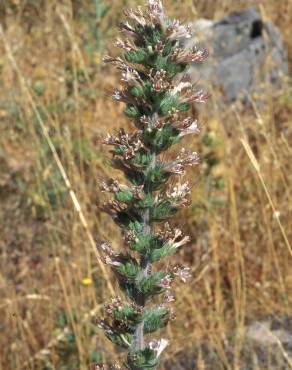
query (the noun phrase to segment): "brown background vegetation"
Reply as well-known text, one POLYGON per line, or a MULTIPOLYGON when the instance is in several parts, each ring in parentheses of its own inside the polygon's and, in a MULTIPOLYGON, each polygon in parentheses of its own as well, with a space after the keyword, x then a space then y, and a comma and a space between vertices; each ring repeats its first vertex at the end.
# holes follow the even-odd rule
MULTIPOLYGON (((121 126, 131 127, 122 114, 123 109, 108 98, 109 93, 118 80, 117 72, 101 64, 101 57, 111 46, 123 8, 143 2, 121 0, 103 1, 111 7, 106 14, 96 13, 93 0, 5 0, 0 3, 1 30, 0 51, 0 243, 1 250, 0 303, 1 352, 0 369, 88 369, 89 363, 101 358, 119 357, 96 326, 95 318, 99 316, 102 303, 109 297, 111 284, 118 290, 107 269, 102 271, 96 255, 95 242, 109 238, 116 248, 121 247, 121 236, 109 217, 98 213, 96 206, 102 196, 97 186, 103 177, 122 175, 111 169, 107 151, 97 143, 100 136, 121 126), (68 177, 70 184, 64 182, 64 176, 68 177)), ((228 369, 238 369, 245 323, 270 315, 291 315, 292 285, 291 253, 292 219, 292 130, 291 126, 292 92, 289 81, 280 92, 269 88, 263 97, 264 108, 258 110, 255 103, 258 97, 251 97, 253 104, 248 108, 228 107, 223 111, 217 108, 218 95, 214 92, 205 111, 200 112, 199 119, 203 124, 201 135, 187 144, 202 154, 202 165, 187 175, 195 183, 192 207, 180 214, 174 223, 181 224, 192 237, 192 242, 175 258, 192 265, 195 277, 190 284, 177 286, 175 308, 177 318, 163 334, 171 339, 171 345, 165 356, 172 359, 181 351, 203 343, 216 348, 221 363, 228 369), (224 349, 227 344, 235 355, 230 363, 224 349)), ((273 1, 191 0, 178 1, 164 0, 169 15, 191 22, 200 17, 219 19, 231 11, 256 5, 264 18, 274 21, 282 33, 292 62, 292 0, 273 1)), ((204 361, 201 357, 198 365, 204 370, 204 361)))

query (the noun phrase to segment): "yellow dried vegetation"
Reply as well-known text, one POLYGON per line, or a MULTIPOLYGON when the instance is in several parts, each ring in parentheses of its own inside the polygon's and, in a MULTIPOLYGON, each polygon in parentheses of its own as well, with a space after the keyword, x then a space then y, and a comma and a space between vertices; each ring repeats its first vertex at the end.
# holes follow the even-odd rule
MULTIPOLYGON (((122 247, 121 235, 109 217, 99 213, 96 206, 102 199, 98 186, 104 177, 122 177, 110 167, 108 154, 98 139, 118 127, 131 127, 122 114, 123 108, 112 102, 109 95, 118 78, 115 71, 101 65, 101 56, 111 45, 123 7, 144 1, 98 0, 61 1, 55 0, 6 0, 0 6, 0 246, 1 250, 0 303, 1 330, 0 349, 0 369, 88 369, 91 362, 120 357, 97 329, 96 318, 100 316, 103 302, 119 290, 110 272, 100 262, 96 244, 102 240, 110 240, 115 248, 122 247)), ((192 237, 192 243, 176 257, 177 261, 184 261, 192 266, 194 278, 191 283, 177 287, 175 309, 177 318, 163 334, 172 340, 165 358, 173 360, 186 351, 199 348, 198 369, 208 369, 203 351, 206 346, 215 350, 218 357, 218 369, 240 369, 245 324, 267 316, 292 316, 292 252, 291 248, 292 228, 292 87, 288 84, 280 91, 269 91, 261 98, 265 105, 259 110, 253 96, 249 108, 230 106, 223 111, 217 108, 218 96, 214 93, 205 111, 200 112, 199 121, 203 123, 201 135, 188 143, 202 154, 202 165, 187 176, 195 184, 192 207, 180 214, 177 220, 192 237), (233 353, 232 360, 226 355, 226 346, 233 353)), ((282 32, 291 58, 292 46, 290 34, 292 19, 292 0, 239 1, 225 0, 165 1, 165 5, 172 16, 189 21, 201 17, 218 19, 229 12, 253 5, 258 7, 264 17, 275 22, 282 32)))

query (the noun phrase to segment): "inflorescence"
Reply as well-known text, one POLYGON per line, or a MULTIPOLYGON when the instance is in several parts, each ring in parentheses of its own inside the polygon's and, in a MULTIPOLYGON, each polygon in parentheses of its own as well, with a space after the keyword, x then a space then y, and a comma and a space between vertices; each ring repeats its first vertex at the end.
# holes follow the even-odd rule
POLYGON ((154 263, 175 253, 191 240, 180 229, 171 227, 168 221, 178 210, 189 205, 191 187, 190 183, 180 181, 178 176, 184 175, 187 167, 196 165, 200 162, 197 152, 189 152, 183 148, 175 160, 167 160, 161 154, 178 142, 186 135, 199 133, 198 122, 187 114, 192 103, 206 102, 207 96, 193 84, 186 70, 190 63, 204 61, 208 55, 207 51, 195 48, 187 49, 183 46, 184 40, 191 37, 191 27, 166 17, 160 0, 149 0, 145 8, 130 9, 124 12, 127 20, 120 25, 121 32, 127 39, 118 38, 114 44, 124 52, 121 57, 105 56, 104 61, 113 64, 121 73, 121 88, 116 89, 112 95, 113 99, 126 105, 124 113, 135 124, 135 131, 130 133, 121 128, 116 135, 108 134, 103 142, 112 147, 113 166, 124 172, 128 184, 121 184, 112 178, 101 184, 101 191, 112 193, 113 199, 100 207, 121 227, 126 247, 124 251, 117 252, 105 241, 100 246, 104 263, 111 267, 126 298, 115 297, 105 307, 105 318, 99 322, 108 339, 129 352, 124 364, 130 370, 157 369, 162 351, 168 346, 168 340, 164 339, 145 340, 145 337, 166 326, 175 317, 169 306, 175 299, 171 291, 173 282, 178 278, 185 282, 191 277, 190 267, 176 266, 163 270, 154 270, 154 263), (159 295, 163 295, 161 303, 156 303, 159 295), (172 177, 178 180, 169 182, 172 177))

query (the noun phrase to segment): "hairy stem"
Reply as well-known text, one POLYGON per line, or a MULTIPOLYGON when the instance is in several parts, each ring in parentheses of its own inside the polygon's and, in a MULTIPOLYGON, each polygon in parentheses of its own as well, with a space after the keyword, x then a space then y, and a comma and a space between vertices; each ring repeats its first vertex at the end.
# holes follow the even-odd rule
MULTIPOLYGON (((144 331, 144 321, 143 321, 137 325, 133 338, 130 349, 131 352, 140 351, 145 348, 144 331)), ((151 271, 151 265, 149 261, 143 258, 142 257, 140 263, 141 271, 137 279, 141 280, 146 277, 151 271)), ((150 217, 150 210, 146 209, 142 217, 143 225, 143 233, 148 236, 151 232, 150 217)), ((141 294, 137 299, 137 303, 142 307, 145 307, 145 297, 141 294)), ((156 160, 156 153, 152 153, 152 160, 149 169, 155 168, 156 160)), ((149 193, 149 188, 148 190, 146 185, 144 190, 149 193)))

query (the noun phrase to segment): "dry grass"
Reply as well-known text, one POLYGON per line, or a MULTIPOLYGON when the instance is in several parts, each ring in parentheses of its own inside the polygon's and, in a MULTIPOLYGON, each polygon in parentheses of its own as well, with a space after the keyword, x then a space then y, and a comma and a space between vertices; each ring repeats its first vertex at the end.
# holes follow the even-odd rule
MULTIPOLYGON (((109 297, 112 282, 97 259, 93 243, 109 238, 117 248, 121 240, 116 228, 108 217, 97 213, 96 204, 99 200, 98 182, 105 176, 122 176, 111 169, 104 149, 97 144, 97 138, 116 127, 129 125, 122 115, 122 109, 107 98, 107 93, 116 82, 115 71, 100 66, 103 43, 109 43, 115 32, 113 25, 117 23, 125 2, 115 0, 107 15, 98 22, 99 35, 94 34, 90 25, 91 16, 84 11, 92 8, 92 0, 71 1, 43 0, 36 6, 33 0, 7 0, 0 7, 1 24, 0 59, 0 195, 1 273, 0 278, 1 352, 0 369, 88 369, 88 364, 101 354, 107 359, 112 350, 95 325, 94 318, 99 315, 102 301, 109 297)), ((292 141, 291 120, 292 92, 289 84, 282 92, 267 92, 265 108, 259 111, 255 108, 241 110, 234 106, 220 112, 217 108, 216 94, 209 103, 208 112, 201 112, 201 121, 205 123, 201 137, 190 143, 206 158, 196 173, 190 174, 195 183, 192 208, 184 212, 185 228, 193 238, 193 243, 176 258, 192 264, 196 277, 191 284, 178 287, 176 305, 177 318, 165 334, 171 337, 172 344, 167 354, 169 358, 192 346, 203 343, 216 348, 220 362, 227 369, 239 369, 243 333, 246 322, 270 315, 291 315, 292 285, 291 257, 292 213, 292 141), (226 355, 226 344, 234 354, 231 361, 226 355), (209 255, 200 264, 199 257, 207 250, 209 255), (211 158, 218 163, 210 169, 207 164, 211 158), (202 144, 202 137, 211 139, 202 144)), ((203 16, 217 19, 231 10, 246 7, 246 2, 226 0, 164 1, 172 15, 188 20, 203 16)), ((259 5, 262 14, 276 23, 283 33, 291 58, 292 44, 289 32, 292 20, 292 2, 267 0, 259 5)), ((204 369, 203 353, 198 360, 200 368, 204 369)))

